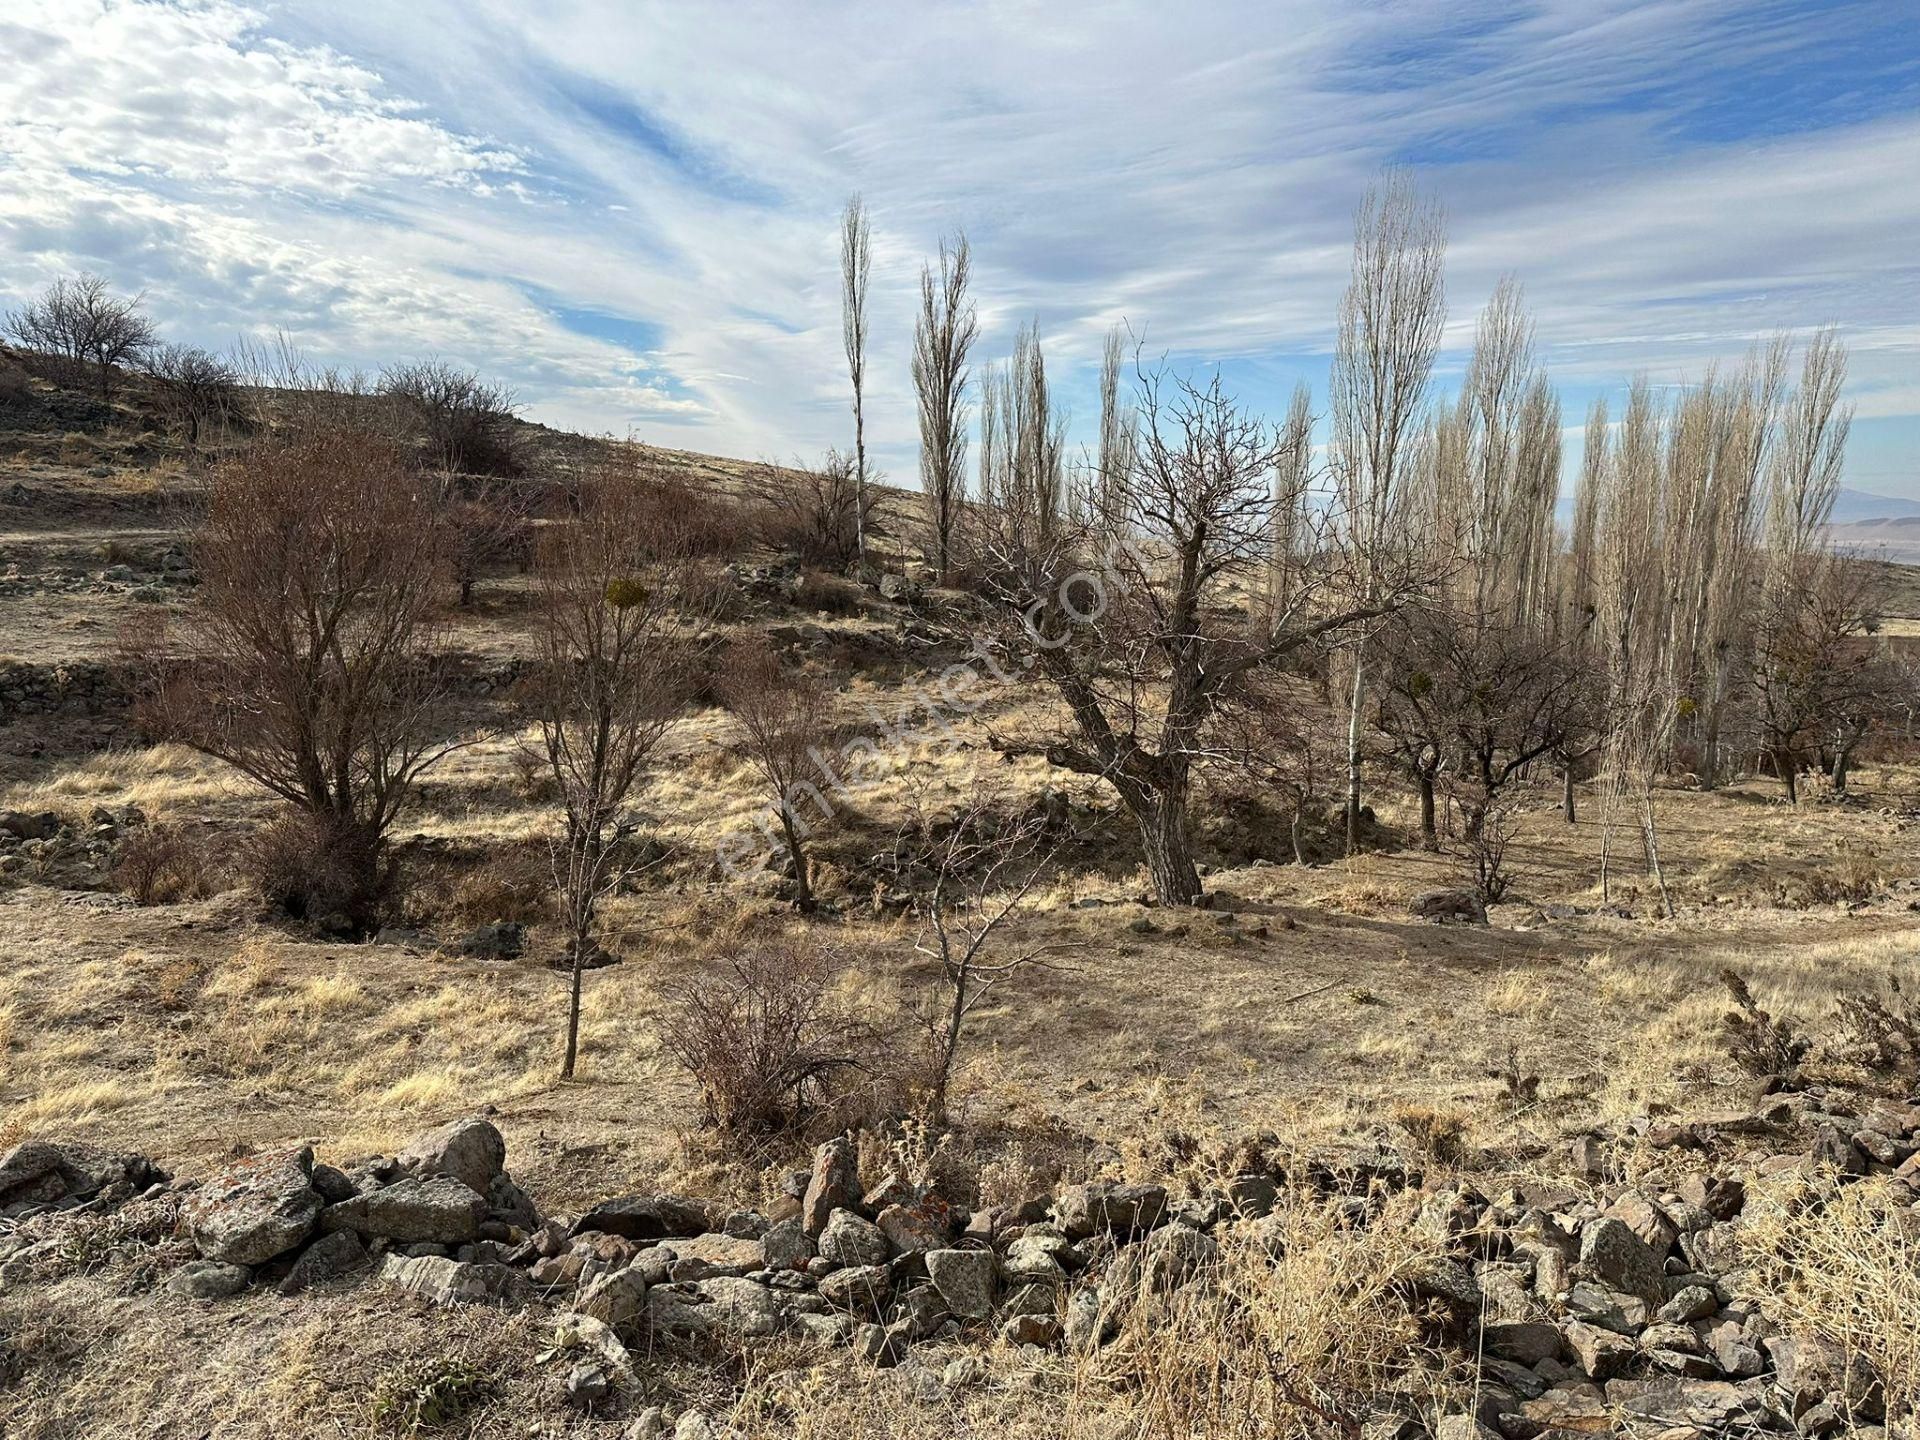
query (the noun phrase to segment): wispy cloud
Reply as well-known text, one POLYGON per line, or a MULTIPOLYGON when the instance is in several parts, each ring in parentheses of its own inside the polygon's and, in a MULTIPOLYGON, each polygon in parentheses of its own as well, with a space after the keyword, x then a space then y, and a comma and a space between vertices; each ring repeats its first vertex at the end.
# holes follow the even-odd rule
POLYGON ((1410 165, 1451 209, 1454 345, 1501 273, 1522 275, 1574 420, 1588 392, 1643 370, 1678 379, 1776 329, 1838 322, 1853 340, 1866 476, 1888 487, 1920 431, 1920 277, 1920 46, 1893 6, 1706 0, 1413 0, 1383 8, 1319 0, 1198 6, 985 4, 930 7, 559 3, 286 4, 265 12, 229 4, 27 0, 0 23, 0 292, 22 292, 62 266, 94 263, 149 294, 167 326, 215 341, 236 329, 283 324, 314 351, 364 363, 432 349, 504 375, 545 419, 750 455, 796 455, 846 437, 832 232, 839 203, 857 187, 876 217, 871 427, 883 464, 914 472, 906 362, 916 270, 943 232, 963 225, 974 239, 988 354, 1035 316, 1073 395, 1107 325, 1120 317, 1181 359, 1219 362, 1278 406, 1297 374, 1323 385, 1354 200, 1383 163, 1410 165))

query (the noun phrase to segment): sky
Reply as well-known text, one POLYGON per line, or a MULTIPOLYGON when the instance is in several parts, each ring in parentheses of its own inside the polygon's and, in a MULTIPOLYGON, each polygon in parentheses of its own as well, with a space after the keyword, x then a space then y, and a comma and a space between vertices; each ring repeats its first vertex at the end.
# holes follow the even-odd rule
POLYGON ((1219 0, 1215 3, 636 3, 632 0, 287 0, 4 0, 0 29, 0 307, 77 268, 144 296, 166 337, 221 348, 241 334, 286 333, 312 360, 363 367, 434 354, 510 384, 532 420, 747 458, 804 460, 853 438, 839 315, 837 217, 850 192, 863 194, 874 224, 867 429, 874 463, 901 484, 918 474, 908 359, 920 266, 957 229, 972 243, 981 328, 975 366, 1006 356, 1022 323, 1036 322, 1077 442, 1092 438, 1100 341, 1118 321, 1176 368, 1217 369, 1246 405, 1279 416, 1299 379, 1324 398, 1356 203, 1385 167, 1401 167, 1449 213, 1448 325, 1435 385, 1457 385, 1477 313, 1504 273, 1523 283, 1573 446, 1588 403, 1640 374, 1684 385, 1773 332, 1836 325, 1852 350, 1850 487, 1920 500, 1920 6, 1912 0, 1219 0))

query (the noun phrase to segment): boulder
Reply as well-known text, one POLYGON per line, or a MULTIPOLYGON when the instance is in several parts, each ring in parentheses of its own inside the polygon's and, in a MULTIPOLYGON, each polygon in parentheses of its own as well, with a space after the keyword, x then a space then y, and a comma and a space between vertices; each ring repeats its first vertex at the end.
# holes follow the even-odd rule
POLYGON ((896 1252, 902 1254, 923 1254, 950 1244, 954 1231, 954 1213, 951 1207, 937 1197, 927 1196, 891 1204, 879 1211, 875 1223, 896 1252))
POLYGON ((379 1277, 435 1305, 484 1304, 516 1309, 533 1298, 533 1284, 519 1271, 497 1264, 459 1262, 445 1257, 388 1255, 379 1277))
POLYGON ((229 1297, 238 1293, 247 1286, 251 1278, 251 1271, 246 1266, 205 1260, 188 1262, 171 1273, 164 1286, 169 1294, 199 1300, 210 1300, 229 1297))
POLYGON ((363 1268, 368 1262, 367 1252, 359 1237, 351 1231, 335 1231, 323 1235, 304 1250, 279 1285, 279 1293, 291 1296, 316 1285, 363 1268))
POLYGON ((364 1237, 381 1237, 398 1242, 455 1245, 474 1240, 487 1209, 485 1200, 463 1182, 448 1176, 437 1175, 426 1179, 404 1179, 386 1187, 365 1192, 339 1205, 327 1207, 320 1221, 327 1230, 351 1230, 364 1237))
POLYGON ((774 1335, 782 1328, 783 1316, 776 1293, 743 1278, 717 1277, 686 1285, 674 1284, 651 1287, 646 1296, 645 1314, 652 1331, 668 1336, 697 1337, 723 1335, 758 1337, 774 1335))
POLYGON ((820 1146, 816 1153, 812 1173, 803 1198, 800 1219, 803 1228, 811 1235, 819 1236, 835 1210, 856 1210, 860 1200, 857 1151, 850 1139, 838 1137, 820 1146))
POLYGON ((662 1248, 675 1257, 668 1274, 675 1283, 685 1283, 718 1276, 743 1276, 766 1267, 765 1250, 759 1241, 732 1237, 723 1233, 711 1232, 686 1239, 674 1239, 663 1242, 662 1248))
POLYGON ((998 1267, 997 1259, 990 1251, 976 1250, 934 1249, 926 1252, 925 1260, 930 1280, 952 1315, 963 1320, 985 1320, 992 1314, 998 1267))
POLYGON ((1077 1239, 1109 1233, 1123 1238, 1143 1234, 1157 1226, 1166 1215, 1167 1195, 1164 1186, 1128 1184, 1108 1179, 1074 1186, 1062 1192, 1054 1204, 1055 1218, 1068 1238, 1077 1239))
POLYGON ((1620 1219, 1605 1216, 1589 1222, 1582 1230, 1579 1263, 1586 1272, 1610 1288, 1634 1295, 1654 1306, 1664 1304, 1668 1297, 1662 1258, 1620 1219))
POLYGON ((1486 906, 1472 892, 1456 889, 1431 889, 1415 895, 1408 903, 1408 914, 1414 918, 1434 923, 1454 923, 1487 924, 1486 906))
POLYGON ((202 1258, 238 1265, 259 1265, 297 1247, 309 1236, 322 1209, 323 1200, 311 1183, 313 1156, 310 1146, 265 1153, 235 1162, 208 1178, 183 1208, 187 1231, 202 1258))
POLYGON ((652 1241, 701 1235, 709 1229, 705 1207, 696 1202, 661 1193, 652 1197, 628 1196, 601 1202, 582 1215, 571 1231, 575 1235, 597 1232, 638 1241, 652 1241))
POLYGON ((835 1209, 830 1215, 819 1233, 818 1254, 827 1261, 844 1266, 864 1266, 885 1265, 892 1252, 887 1236, 875 1225, 847 1209, 835 1209))
POLYGON ((883 1263, 851 1266, 836 1271, 820 1281, 819 1294, 834 1309, 861 1316, 876 1317, 889 1299, 892 1288, 892 1274, 883 1263))
POLYGON ((782 1221, 770 1227, 760 1240, 767 1268, 779 1271, 801 1270, 816 1255, 817 1247, 813 1238, 800 1223, 797 1217, 782 1221))
POLYGON ((399 1166, 417 1178, 448 1176, 460 1181, 477 1195, 486 1196, 493 1180, 504 1172, 506 1149, 504 1138, 491 1122, 477 1115, 458 1119, 412 1140, 397 1156, 399 1166))

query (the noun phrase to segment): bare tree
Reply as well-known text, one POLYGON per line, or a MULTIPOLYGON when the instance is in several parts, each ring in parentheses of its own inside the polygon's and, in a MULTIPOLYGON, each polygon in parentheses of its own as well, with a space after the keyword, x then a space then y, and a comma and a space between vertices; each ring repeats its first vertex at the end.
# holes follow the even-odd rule
POLYGON ((206 514, 189 542, 201 580, 183 622, 128 636, 130 656, 144 682, 139 714, 147 731, 215 756, 312 818, 326 850, 352 875, 353 902, 364 913, 378 895, 384 838, 424 772, 454 746, 444 709, 440 616, 447 591, 445 532, 438 507, 395 448, 382 437, 339 426, 290 430, 267 440, 216 470, 206 514))
POLYGON ((144 357, 144 366, 153 386, 156 400, 169 425, 184 438, 190 452, 197 451, 203 429, 229 424, 238 411, 239 375, 230 362, 198 347, 167 344, 151 348, 144 357))
POLYGON ((1312 501, 1311 391, 1305 382, 1299 382, 1293 392, 1286 421, 1281 429, 1273 478, 1272 529, 1265 600, 1270 618, 1288 614, 1292 595, 1312 557, 1302 553, 1302 545, 1313 533, 1308 508, 1312 501))
POLYGON ((1096 462, 1097 482, 1092 491, 1092 500, 1101 518, 1124 513, 1126 487, 1133 464, 1138 418, 1122 393, 1125 329, 1117 324, 1109 330, 1104 344, 1099 388, 1100 424, 1096 462))
POLYGON ((6 316, 4 329, 26 349, 57 357, 76 367, 94 366, 102 399, 110 398, 115 367, 138 361, 158 340, 150 321, 141 313, 142 295, 129 298, 113 295, 102 276, 84 273, 54 280, 41 295, 6 316))
POLYGON ((718 686, 720 697, 733 716, 738 743, 769 789, 772 815, 791 863, 796 907, 805 913, 815 906, 806 842, 813 830, 801 807, 810 801, 816 821, 833 813, 819 782, 823 777, 819 756, 823 747, 831 742, 836 712, 831 695, 808 675, 784 666, 764 637, 756 636, 733 647, 718 686))
POLYGON ((1215 722, 1246 701, 1255 671, 1402 605, 1407 590, 1391 566, 1377 565, 1371 598, 1327 606, 1325 582, 1300 586, 1283 615, 1251 618, 1228 598, 1237 586, 1257 586, 1270 561, 1276 435, 1240 409, 1215 380, 1204 386, 1155 374, 1140 376, 1138 442, 1119 509, 1102 517, 1097 503, 1072 507, 1079 520, 1048 514, 1025 485, 985 512, 978 566, 1000 621, 999 649, 1038 671, 1065 704, 1064 725, 1033 735, 998 735, 994 743, 1008 753, 1029 753, 1111 785, 1138 825, 1155 892, 1165 904, 1192 904, 1202 893, 1188 836, 1188 806, 1196 767, 1239 754, 1215 722))
POLYGON ((922 267, 921 306, 915 332, 912 373, 918 399, 922 485, 934 547, 934 566, 943 580, 949 568, 950 548, 965 496, 966 427, 965 396, 968 356, 977 335, 977 314, 968 294, 971 255, 964 234, 957 236, 951 248, 941 243, 938 278, 930 267, 922 267))
POLYGON ((841 231, 841 264, 843 340, 852 388, 855 429, 854 466, 859 502, 856 512, 856 555, 863 571, 867 559, 866 540, 868 470, 866 462, 863 407, 867 333, 867 298, 871 261, 869 220, 862 197, 856 193, 849 199, 843 213, 841 231))
POLYGON ((618 817, 661 737, 683 711, 703 638, 708 590, 701 571, 689 496, 639 473, 630 448, 601 465, 581 486, 578 518, 553 524, 546 532, 537 573, 539 666, 533 687, 544 761, 555 782, 565 825, 553 861, 566 922, 571 981, 563 1077, 575 1071, 583 972, 597 947, 597 913, 601 902, 627 881, 640 861, 630 847, 621 844, 618 817))
MULTIPOLYGON (((1445 221, 1439 206, 1418 196, 1405 176, 1395 173, 1369 191, 1356 214, 1352 278, 1342 301, 1333 376, 1333 470, 1350 529, 1352 553, 1361 558, 1352 605, 1361 611, 1375 606, 1378 583, 1372 563, 1391 549, 1391 530, 1402 509, 1419 425, 1445 315, 1444 279, 1445 221)), ((1364 643, 1354 648, 1348 711, 1348 850, 1357 849, 1361 804, 1366 663, 1364 643)))
POLYGON ((913 899, 924 926, 914 949, 939 965, 941 998, 929 1021, 931 1074, 928 1106, 933 1124, 945 1124, 950 1086, 967 1019, 999 984, 1024 969, 1047 968, 1067 946, 1051 943, 1009 944, 1006 929, 1020 915, 1053 852, 1043 814, 1007 815, 1003 795, 978 788, 952 813, 938 813, 923 791, 914 797, 896 854, 904 855, 904 873, 918 878, 913 899))
POLYGON ((817 466, 763 467, 749 485, 761 512, 759 528, 764 542, 796 552, 806 563, 842 568, 858 557, 860 540, 876 498, 859 484, 856 464, 849 455, 830 449, 817 466))
POLYGON ((1066 517, 1069 500, 1065 448, 1066 416, 1055 407, 1037 327, 1023 325, 1006 368, 990 370, 983 385, 982 498, 990 505, 1023 517, 1038 537, 1050 536, 1066 517))
POLYGON ((516 471, 513 426, 517 405, 512 390, 482 379, 477 373, 436 357, 388 367, 380 376, 379 392, 397 404, 403 418, 417 428, 427 442, 432 462, 449 473, 474 472, 503 475, 516 471))

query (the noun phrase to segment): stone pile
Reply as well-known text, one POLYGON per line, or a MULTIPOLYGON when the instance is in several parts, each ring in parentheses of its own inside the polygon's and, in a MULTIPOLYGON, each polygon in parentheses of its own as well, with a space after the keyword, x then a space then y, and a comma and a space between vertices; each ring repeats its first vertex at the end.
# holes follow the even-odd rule
POLYGON ((0 664, 0 725, 20 716, 58 714, 106 715, 123 711, 130 701, 126 689, 112 666, 95 662, 75 661, 53 664, 13 661, 0 664))
MULTIPOLYGON (((1383 1224, 1386 1196, 1410 1191, 1426 1258, 1402 1286, 1438 1341, 1480 1366, 1476 1412, 1433 1419, 1382 1416, 1368 1434, 1407 1440, 1548 1440, 1580 1434, 1627 1433, 1681 1440, 1747 1435, 1876 1435, 1885 1399, 1867 1363, 1742 1294, 1741 1219, 1765 1188, 1810 1176, 1878 1177, 1902 1203, 1920 1208, 1920 1106, 1818 1091, 1771 1099, 1766 1110, 1671 1127, 1638 1122, 1632 1138, 1664 1159, 1630 1184, 1606 1176, 1608 1148, 1592 1137, 1575 1143, 1572 1170, 1589 1174, 1580 1187, 1525 1180, 1490 1194, 1464 1178, 1431 1185, 1402 1153, 1377 1143, 1320 1153, 1292 1170, 1241 1174, 1221 1194, 1181 1198, 1159 1185, 1095 1179, 1018 1205, 971 1211, 894 1175, 863 1187, 852 1141, 830 1140, 767 1214, 662 1193, 615 1196, 572 1216, 542 1216, 506 1170, 506 1143, 486 1118, 463 1118, 419 1138, 395 1156, 335 1170, 304 1147, 252 1156, 200 1181, 171 1187, 194 1258, 170 1273, 168 1290, 204 1301, 271 1284, 285 1295, 362 1271, 432 1305, 552 1306, 571 1396, 591 1407, 632 1379, 631 1345, 793 1336, 899 1366, 925 1388, 962 1386, 979 1376, 956 1359, 937 1375, 911 1353, 924 1342, 973 1336, 1089 1354, 1110 1341, 1141 1296, 1208 1282, 1228 1244, 1274 1255, 1285 1239, 1273 1208, 1289 1185, 1332 1199, 1352 1226, 1383 1224)), ((29 1141, 0 1160, 0 1216, 114 1203, 169 1185, 146 1161, 29 1141)), ((0 1239, 0 1284, 26 1275, 33 1250, 0 1239)))

